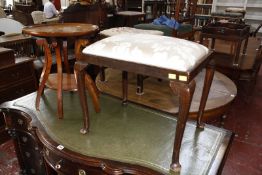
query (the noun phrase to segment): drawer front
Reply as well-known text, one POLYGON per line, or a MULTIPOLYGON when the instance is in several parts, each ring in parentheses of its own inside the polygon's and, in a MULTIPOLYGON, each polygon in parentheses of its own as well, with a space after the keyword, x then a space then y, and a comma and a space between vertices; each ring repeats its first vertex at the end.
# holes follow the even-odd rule
POLYGON ((106 175, 106 173, 104 172, 99 168, 89 166, 77 163, 73 161, 71 161, 69 157, 67 158, 60 156, 54 152, 50 151, 49 149, 45 148, 44 151, 44 155, 45 159, 50 166, 56 171, 62 174, 69 175, 106 175))
POLYGON ((25 95, 35 91, 36 89, 35 85, 35 81, 33 78, 25 81, 22 83, 14 85, 16 86, 11 86, 0 90, 0 103, 7 101, 12 100, 25 95))
POLYGON ((0 87, 7 86, 10 84, 12 84, 23 80, 29 77, 32 77, 34 72, 33 71, 32 62, 28 62, 28 63, 21 64, 17 64, 14 66, 1 70, 0 71, 0 87))

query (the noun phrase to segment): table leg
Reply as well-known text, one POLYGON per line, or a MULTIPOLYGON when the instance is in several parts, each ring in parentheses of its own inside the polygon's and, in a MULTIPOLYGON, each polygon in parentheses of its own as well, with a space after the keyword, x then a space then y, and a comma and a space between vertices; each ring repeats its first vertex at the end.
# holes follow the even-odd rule
POLYGON ((76 62, 74 66, 74 70, 77 82, 77 87, 79 95, 81 107, 83 115, 84 125, 82 129, 81 128, 80 133, 85 134, 88 132, 89 128, 89 115, 87 102, 86 98, 85 87, 85 69, 84 69, 87 65, 88 64, 84 64, 77 62, 76 62))
POLYGON ((174 145, 173 151, 172 162, 170 166, 171 170, 175 172, 179 172, 181 170, 181 166, 179 162, 179 155, 183 136, 188 116, 191 103, 195 88, 196 84, 194 80, 193 80, 188 84, 186 84, 178 82, 171 81, 170 84, 171 89, 174 93, 178 93, 179 97, 179 108, 178 119, 177 123, 176 130, 174 145))
POLYGON ((143 87, 143 82, 144 78, 143 75, 139 74, 137 76, 137 89, 136 94, 139 95, 143 95, 144 94, 143 87))
POLYGON ((67 41, 66 43, 66 41, 62 41, 63 45, 62 43, 63 47, 63 54, 65 69, 67 74, 70 74, 70 70, 68 58, 67 41))
POLYGON ((63 106, 62 89, 62 81, 63 77, 62 68, 62 63, 61 52, 60 48, 61 48, 59 43, 55 41, 54 42, 53 40, 52 45, 55 49, 56 58, 57 66, 57 104, 58 114, 57 114, 59 119, 62 119, 63 117, 63 106))
POLYGON ((124 71, 122 73, 122 91, 123 97, 122 104, 125 105, 127 104, 128 94, 128 72, 124 71))
POLYGON ((209 92, 213 79, 214 75, 214 68, 210 66, 206 68, 206 72, 205 79, 204 83, 203 88, 200 104, 197 118, 197 127, 200 128, 204 128, 204 123, 202 123, 202 116, 203 116, 206 104, 209 92))
POLYGON ((47 41, 44 40, 44 41, 40 43, 44 46, 45 58, 45 62, 47 63, 45 63, 41 74, 41 78, 40 78, 41 80, 37 93, 35 105, 36 109, 39 110, 40 98, 43 92, 45 85, 46 82, 50 73, 52 64, 52 56, 51 51, 47 42, 47 41))

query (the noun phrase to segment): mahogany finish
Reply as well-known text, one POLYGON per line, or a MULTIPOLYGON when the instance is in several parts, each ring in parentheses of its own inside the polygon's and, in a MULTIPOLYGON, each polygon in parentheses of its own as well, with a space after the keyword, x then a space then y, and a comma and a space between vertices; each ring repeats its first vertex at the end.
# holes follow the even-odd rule
MULTIPOLYGON (((250 26, 242 24, 224 23, 210 23, 208 24, 202 28, 202 31, 200 37, 200 43, 204 43, 203 42, 204 37, 205 39, 210 38, 211 40, 211 49, 213 49, 214 50, 216 39, 218 39, 232 42, 232 46, 230 55, 232 55, 233 59, 233 61, 232 66, 238 68, 241 60, 239 59, 240 57, 240 53, 245 56, 246 52, 246 49, 248 44, 248 40, 250 28, 250 26), (244 45, 242 45, 243 43, 244 41, 244 45), (242 52, 241 50, 242 47, 242 52)), ((216 51, 215 54, 217 53, 216 51)))
MULTIPOLYGON (((27 57, 23 57, 21 58, 16 58, 13 63, 4 65, 0 67, 0 103, 11 100, 23 96, 36 90, 37 89, 36 78, 34 72, 33 63, 34 59, 27 57)), ((10 139, 9 138, 5 129, 5 123, 3 119, 4 118, 0 119, 0 143, 2 143, 8 139, 10 139)), ((0 54, 1 56, 1 60, 8 59, 9 59, 0 54)), ((0 117, 2 117, 2 114, 0 114, 0 117)), ((13 57, 14 59, 14 54, 13 57)))
POLYGON ((55 24, 51 24, 32 26, 26 27, 22 30, 24 34, 28 34, 34 36, 45 38, 46 40, 42 43, 44 47, 45 53, 45 63, 44 68, 41 75, 41 81, 39 86, 35 106, 36 104, 36 109, 40 109, 39 108, 40 99, 49 76, 52 64, 52 60, 51 47, 55 50, 57 66, 57 87, 56 85, 57 92, 58 118, 63 119, 63 110, 62 91, 63 87, 62 86, 63 77, 62 68, 62 61, 61 50, 63 51, 64 61, 66 69, 67 74, 70 74, 67 55, 67 50, 63 46, 63 41, 69 38, 90 37, 95 36, 98 31, 98 26, 90 24, 74 23, 57 23, 55 24))

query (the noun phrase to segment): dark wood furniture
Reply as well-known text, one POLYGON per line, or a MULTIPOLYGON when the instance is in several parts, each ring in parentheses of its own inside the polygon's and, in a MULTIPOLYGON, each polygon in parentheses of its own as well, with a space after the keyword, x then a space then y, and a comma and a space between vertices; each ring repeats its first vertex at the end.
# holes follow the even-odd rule
POLYGON ((241 69, 241 65, 246 54, 246 50, 247 50, 250 27, 250 26, 244 24, 224 23, 210 23, 205 26, 203 26, 200 37, 200 43, 204 43, 204 39, 210 39, 210 48, 215 51, 213 55, 213 59, 216 66, 218 70, 223 70, 221 71, 228 69, 235 70, 231 76, 229 76, 233 79, 237 80, 239 75, 239 69, 241 69), (221 41, 224 41, 228 43, 226 44, 219 44, 224 48, 220 49, 215 49, 216 43, 221 41), (225 47, 228 46, 230 47, 225 47))
POLYGON ((116 7, 117 12, 113 15, 115 15, 115 26, 120 27, 126 26, 129 27, 133 27, 134 25, 139 23, 145 20, 145 14, 146 13, 142 12, 142 8, 140 11, 135 10, 133 11, 129 10, 127 4, 128 4, 126 0, 116 0, 118 1, 113 1, 113 6, 117 6, 116 7))
MULTIPOLYGON (((179 154, 180 149, 186 122, 187 120, 192 98, 195 88, 195 83, 194 78, 202 69, 206 68, 206 73, 202 96, 200 102, 197 123, 198 128, 203 128, 204 126, 202 119, 210 87, 213 79, 214 71, 212 66, 208 65, 211 53, 201 46, 195 43, 184 40, 184 46, 190 43, 199 48, 199 51, 205 51, 203 55, 196 59, 202 59, 186 71, 179 71, 174 68, 165 68, 161 67, 157 64, 143 64, 138 61, 141 57, 135 61, 127 61, 125 58, 127 53, 120 56, 118 52, 119 50, 121 54, 122 48, 118 48, 122 41, 125 44, 135 41, 137 50, 147 49, 153 49, 150 47, 157 41, 162 40, 161 44, 165 44, 165 46, 172 46, 176 43, 183 40, 179 40, 178 39, 169 37, 161 38, 163 36, 151 35, 127 35, 118 35, 101 40, 92 45, 95 47, 100 45, 101 43, 104 53, 98 49, 99 51, 91 46, 87 50, 93 54, 82 53, 81 49, 85 43, 79 40, 77 44, 76 53, 75 73, 77 78, 77 83, 81 104, 83 110, 84 126, 81 130, 82 134, 88 132, 89 128, 89 116, 85 90, 85 67, 89 64, 94 64, 103 67, 107 67, 121 70, 123 79, 122 81, 123 85, 123 104, 127 104, 127 90, 128 76, 127 72, 132 72, 143 75, 163 79, 170 81, 169 85, 173 92, 177 92, 179 95, 179 101, 178 124, 175 137, 172 161, 170 166, 170 170, 175 172, 180 171, 179 154), (108 49, 105 45, 109 45, 108 49), (166 40, 170 42, 163 42, 166 40), (152 44, 152 38, 154 43, 152 44), (113 41, 118 41, 117 43, 113 41)), ((178 55, 179 56, 172 59, 174 60, 183 58, 178 55)), ((127 50, 132 51, 132 46, 130 49, 127 45, 127 50)), ((181 52, 185 51, 180 48, 177 51, 181 52)), ((130 60, 132 56, 128 55, 130 60)), ((143 58, 148 61, 149 58, 143 58)), ((171 64, 174 66, 175 61, 171 64)))
MULTIPOLYGON (((174 24, 174 27, 171 27, 164 24, 158 25, 156 25, 152 23, 143 24, 139 24, 134 26, 136 28, 150 30, 159 30, 163 32, 165 36, 172 36, 180 38, 184 38, 188 39, 193 40, 194 35, 195 31, 193 27, 194 25, 196 8, 197 4, 197 0, 173 0, 168 3, 168 17, 171 19, 175 19, 179 24, 180 25, 174 24)), ((161 12, 157 14, 161 15, 161 12)))
POLYGON ((28 35, 18 34, 10 34, 12 35, 8 35, 0 36, 0 47, 10 48, 10 49, 14 50, 15 56, 15 57, 28 56, 30 57, 36 54, 36 52, 35 39, 28 35))
MULTIPOLYGON (((34 58, 24 57, 13 59, 14 63, 9 62, 10 64, 1 65, 0 68, 0 103, 1 103, 18 98, 27 94, 33 92, 37 89, 36 79, 33 64, 34 58)), ((8 139, 9 138, 5 129, 5 123, 2 117, 0 120, 0 143, 2 143, 8 139)), ((9 60, 11 56, 14 58, 14 55, 10 56, 10 54, 2 54, 2 52, 0 53, 1 59, 1 60, 5 59, 9 60)), ((11 53, 13 54, 13 50, 11 53)), ((2 50, 1 48, 0 51, 2 50)))
POLYGON ((69 5, 61 14, 60 18, 60 22, 65 23, 84 23, 93 24, 98 26, 100 30, 103 29, 107 28, 109 24, 108 24, 106 4, 105 4, 98 2, 97 3, 90 5, 83 5, 79 3, 69 5))
POLYGON ((35 105, 36 109, 39 109, 40 101, 41 96, 43 92, 45 86, 48 82, 49 74, 52 80, 56 81, 48 84, 50 88, 57 89, 57 96, 58 116, 61 120, 63 117, 63 108, 62 91, 64 86, 64 90, 76 90, 75 81, 74 77, 72 78, 73 75, 70 74, 70 70, 68 62, 67 48, 63 46, 64 41, 69 38, 89 37, 93 37, 97 34, 98 30, 98 26, 90 24, 78 23, 57 23, 55 24, 50 24, 33 26, 27 27, 23 29, 23 33, 28 34, 34 36, 45 38, 47 40, 43 40, 43 45, 45 52, 45 63, 43 71, 41 77, 41 81, 39 86, 36 100, 35 105), (50 74, 52 64, 52 56, 51 49, 52 47, 55 51, 57 66, 57 74, 50 74), (66 70, 67 74, 63 76, 62 67, 62 61, 61 50, 63 53, 63 57, 66 70))
MULTIPOLYGON (((169 166, 171 161, 173 141, 177 121, 172 115, 168 115, 155 110, 148 109, 131 103, 124 108, 121 105, 121 101, 105 95, 101 95, 101 102, 104 106, 100 114, 90 109, 92 125, 92 131, 86 135, 79 134, 78 129, 81 125, 82 119, 81 109, 78 97, 76 93, 65 92, 64 98, 65 106, 65 113, 64 120, 60 120, 56 118, 56 102, 52 99, 56 98, 56 92, 48 88, 45 92, 45 98, 41 104, 40 111, 35 110, 34 105, 34 100, 36 97, 36 92, 7 104, 2 105, 0 109, 7 123, 8 134, 14 139, 16 151, 18 156, 21 169, 24 174, 52 175, 59 174, 73 175, 78 174, 82 175, 89 174, 110 174, 114 175, 125 174, 137 174, 156 175, 169 174, 169 166)), ((223 129, 207 125, 204 130, 195 127, 193 123, 187 122, 183 144, 181 148, 181 160, 183 164, 181 175, 187 175, 193 172, 199 175, 207 175, 220 174, 227 156, 232 139, 232 133, 223 129)))
POLYGON ((167 1, 165 0, 144 0, 144 5, 143 9, 146 14, 146 21, 149 22, 150 22, 162 15, 166 15, 167 13, 167 1))
POLYGON ((18 21, 24 25, 26 26, 33 25, 34 23, 33 19, 31 15, 31 13, 27 13, 24 11, 16 9, 15 9, 13 10, 12 11, 12 15, 14 20, 18 21))
POLYGON ((14 51, 12 49, 4 48, 0 47, 0 68, 5 66, 7 65, 14 64, 15 62, 14 51))

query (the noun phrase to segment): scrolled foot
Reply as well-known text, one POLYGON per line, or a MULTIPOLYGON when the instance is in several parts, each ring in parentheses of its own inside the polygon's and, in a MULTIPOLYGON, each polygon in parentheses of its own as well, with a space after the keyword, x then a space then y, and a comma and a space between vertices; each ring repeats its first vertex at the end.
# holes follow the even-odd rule
POLYGON ((82 134, 85 134, 89 131, 87 129, 83 128, 81 129, 80 130, 81 135, 82 134))
POLYGON ((175 172, 176 173, 181 171, 181 166, 179 162, 177 163, 175 163, 171 164, 170 168, 171 174, 174 174, 172 172, 175 172))

